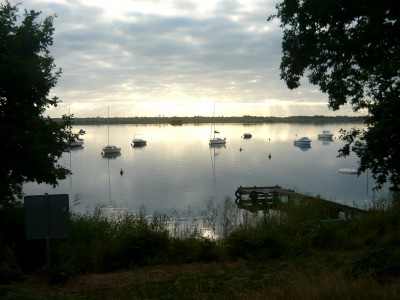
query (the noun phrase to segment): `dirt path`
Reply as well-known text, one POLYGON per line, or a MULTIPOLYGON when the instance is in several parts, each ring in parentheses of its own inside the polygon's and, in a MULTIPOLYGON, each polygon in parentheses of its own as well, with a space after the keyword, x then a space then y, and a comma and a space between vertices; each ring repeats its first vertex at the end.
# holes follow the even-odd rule
POLYGON ((239 270, 244 266, 237 264, 195 264, 173 265, 160 265, 137 268, 110 273, 96 274, 89 274, 66 278, 58 284, 50 283, 48 277, 42 277, 34 275, 30 275, 22 282, 15 285, 15 288, 28 289, 32 292, 31 296, 44 297, 58 297, 61 295, 80 295, 84 294, 96 296, 101 298, 101 294, 107 298, 113 294, 121 294, 121 291, 128 291, 144 285, 156 285, 171 281, 179 277, 189 276, 199 274, 216 273, 226 269, 239 270))

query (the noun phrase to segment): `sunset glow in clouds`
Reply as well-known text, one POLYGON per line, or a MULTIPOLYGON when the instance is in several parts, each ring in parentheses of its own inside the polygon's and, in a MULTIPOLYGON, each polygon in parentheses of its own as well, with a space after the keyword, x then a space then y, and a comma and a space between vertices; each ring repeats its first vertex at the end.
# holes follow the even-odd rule
MULTIPOLYGON (((264 116, 315 115, 352 115, 351 109, 343 109, 334 112, 327 109, 327 96, 318 91, 318 87, 309 85, 305 79, 300 89, 290 91, 280 79, 279 67, 281 56, 282 31, 278 21, 266 22, 268 16, 275 13, 276 0, 210 1, 199 1, 181 0, 176 1, 86 0, 23 0, 20 9, 41 11, 43 17, 56 14, 54 44, 50 50, 57 66, 63 70, 57 87, 51 91, 63 101, 58 107, 47 111, 50 116, 57 117, 70 111, 77 117, 106 116, 109 105, 111 116, 125 117, 144 116, 211 116, 215 102, 217 115, 230 116, 252 115, 264 116)), ((11 0, 12 5, 20 2, 11 0)))

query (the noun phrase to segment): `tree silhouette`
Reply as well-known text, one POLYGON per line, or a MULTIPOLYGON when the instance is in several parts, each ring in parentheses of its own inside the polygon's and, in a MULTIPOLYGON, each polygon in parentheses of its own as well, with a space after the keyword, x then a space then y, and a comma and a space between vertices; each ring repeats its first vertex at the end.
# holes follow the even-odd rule
POLYGON ((72 133, 72 115, 64 115, 60 122, 55 122, 44 115, 46 109, 61 102, 57 97, 49 98, 50 89, 55 87, 62 70, 55 70, 54 60, 48 49, 53 43, 53 20, 55 16, 46 17, 43 21, 37 22, 40 12, 25 10, 21 22, 18 5, 12 5, 7 1, 0 6, 0 131, 2 143, 0 161, 0 206, 15 205, 22 196, 22 183, 33 181, 40 183, 57 184, 58 180, 65 179, 70 171, 57 163, 62 153, 71 141, 84 132, 80 131, 77 135, 72 133))
POLYGON ((381 188, 384 183, 390 182, 392 188, 399 190, 400 180, 400 135, 397 128, 400 124, 400 9, 396 0, 350 0, 346 1, 328 0, 324 1, 312 0, 285 0, 276 5, 277 14, 269 17, 269 21, 279 17, 284 32, 282 46, 283 54, 280 65, 281 77, 290 89, 300 87, 300 78, 307 76, 310 83, 319 86, 321 91, 328 95, 328 107, 333 110, 337 110, 342 106, 348 104, 357 112, 365 114, 365 128, 341 131, 341 139, 345 141, 344 147, 339 150, 339 156, 344 157, 353 152, 359 157, 359 171, 370 170, 376 182, 376 188, 381 188))

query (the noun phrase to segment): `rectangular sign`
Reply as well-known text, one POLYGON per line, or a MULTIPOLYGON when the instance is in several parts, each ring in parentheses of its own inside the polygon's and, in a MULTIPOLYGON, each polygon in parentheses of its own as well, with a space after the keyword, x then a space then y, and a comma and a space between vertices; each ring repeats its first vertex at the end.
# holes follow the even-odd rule
POLYGON ((25 220, 26 238, 30 239, 63 238, 68 236, 69 232, 69 194, 64 194, 50 195, 47 194, 43 195, 24 196, 25 220))

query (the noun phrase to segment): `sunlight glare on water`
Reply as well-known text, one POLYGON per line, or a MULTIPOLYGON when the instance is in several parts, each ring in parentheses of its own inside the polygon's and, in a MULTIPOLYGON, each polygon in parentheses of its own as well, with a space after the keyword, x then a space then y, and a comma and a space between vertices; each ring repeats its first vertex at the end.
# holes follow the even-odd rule
POLYGON ((238 186, 265 186, 278 185, 302 193, 321 197, 341 203, 360 206, 367 205, 374 196, 372 190, 375 184, 368 173, 358 175, 338 173, 339 168, 357 168, 357 157, 337 158, 338 150, 343 144, 338 138, 340 128, 351 129, 351 124, 308 125, 302 124, 262 124, 258 125, 226 124, 217 125, 220 136, 227 138, 226 147, 212 148, 208 145, 211 130, 209 124, 176 126, 166 125, 110 125, 110 144, 123 148, 120 156, 113 158, 104 158, 101 154, 101 148, 107 144, 107 125, 76 126, 77 130, 81 128, 86 131, 84 147, 64 154, 59 162, 72 170, 73 175, 56 187, 26 183, 23 191, 28 195, 69 193, 71 210, 80 212, 91 211, 97 206, 104 205, 118 209, 138 211, 143 206, 150 213, 155 212, 168 213, 176 210, 182 213, 199 214, 205 207, 206 202, 212 198, 222 202, 225 197, 235 198, 234 194, 238 186), (310 149, 302 149, 293 145, 293 140, 306 136, 312 140, 310 149), (142 134, 148 142, 146 147, 132 147, 131 142, 135 134, 142 134), (332 141, 319 141, 316 135, 326 128, 335 134, 332 141), (246 132, 252 133, 252 139, 243 139, 242 135, 246 132), (122 168, 123 176, 119 175, 122 168))

